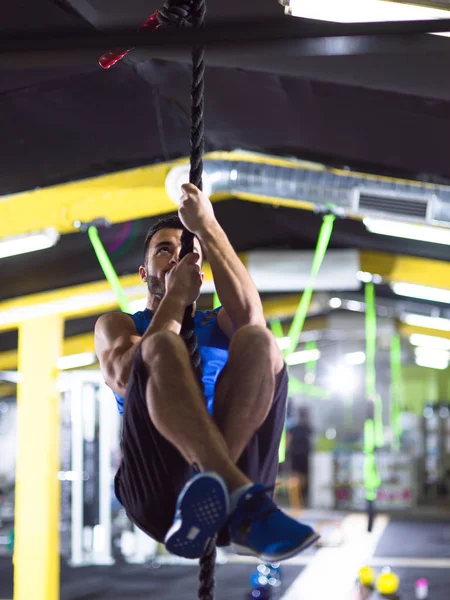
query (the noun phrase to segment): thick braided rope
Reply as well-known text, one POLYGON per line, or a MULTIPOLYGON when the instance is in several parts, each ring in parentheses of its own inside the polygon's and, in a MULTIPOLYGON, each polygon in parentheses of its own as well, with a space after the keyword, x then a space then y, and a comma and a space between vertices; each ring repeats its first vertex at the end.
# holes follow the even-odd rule
MULTIPOLYGON (((201 190, 202 184, 204 141, 204 51, 203 46, 195 46, 192 50, 191 118, 190 151, 190 182, 201 190)), ((185 1, 167 0, 158 14, 159 26, 170 27, 199 27, 203 26, 206 9, 206 0, 191 0, 185 1)), ((199 600, 214 600, 216 550, 215 537, 210 542, 200 558, 199 586, 198 593, 199 600)), ((201 365, 201 360, 197 337, 194 330, 194 319, 192 313, 192 307, 188 307, 185 312, 181 333, 189 352, 192 366, 200 384, 202 376, 201 365)), ((193 250, 194 237, 189 231, 184 230, 181 238, 182 244, 180 259, 193 250)))

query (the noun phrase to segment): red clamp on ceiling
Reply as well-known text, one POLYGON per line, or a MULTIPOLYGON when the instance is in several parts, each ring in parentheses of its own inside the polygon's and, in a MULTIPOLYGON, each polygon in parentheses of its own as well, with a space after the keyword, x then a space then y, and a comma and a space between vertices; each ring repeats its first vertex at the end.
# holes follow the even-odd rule
MULTIPOLYGON (((102 68, 107 69, 111 67, 119 61, 130 52, 133 48, 128 49, 117 49, 111 50, 102 55, 99 60, 99 64, 102 68)), ((158 15, 158 9, 138 28, 138 31, 145 30, 155 31, 159 28, 158 15)))

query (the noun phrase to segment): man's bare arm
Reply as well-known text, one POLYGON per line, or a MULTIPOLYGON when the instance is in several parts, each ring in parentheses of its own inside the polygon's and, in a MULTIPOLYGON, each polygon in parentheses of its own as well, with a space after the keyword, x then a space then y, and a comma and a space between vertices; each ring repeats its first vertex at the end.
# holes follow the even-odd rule
POLYGON ((229 337, 239 328, 246 325, 255 325, 266 326, 261 300, 257 289, 248 272, 238 257, 222 228, 215 217, 211 202, 201 191, 191 184, 182 185, 183 194, 180 200, 179 215, 185 226, 198 237, 206 253, 207 258, 212 270, 215 285, 223 308, 219 314, 219 326, 229 337))

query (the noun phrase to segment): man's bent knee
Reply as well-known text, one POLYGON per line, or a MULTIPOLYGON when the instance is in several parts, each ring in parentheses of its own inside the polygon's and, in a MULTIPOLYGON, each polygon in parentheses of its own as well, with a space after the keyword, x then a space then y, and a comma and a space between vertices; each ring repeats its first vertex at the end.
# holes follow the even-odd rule
POLYGON ((230 347, 230 358, 235 354, 237 358, 245 352, 251 351, 253 358, 258 357, 258 361, 266 361, 268 365, 273 365, 275 372, 280 371, 283 365, 283 359, 273 334, 265 327, 257 325, 247 325, 239 329, 233 336, 230 347))
POLYGON ((232 338, 232 344, 235 345, 238 343, 247 344, 249 343, 254 344, 258 344, 264 346, 269 346, 273 339, 273 336, 267 328, 259 325, 247 325, 238 329, 232 338))
POLYGON ((154 333, 143 340, 141 346, 141 350, 144 361, 150 361, 158 357, 164 357, 171 354, 184 346, 183 340, 176 334, 172 332, 164 331, 154 333))

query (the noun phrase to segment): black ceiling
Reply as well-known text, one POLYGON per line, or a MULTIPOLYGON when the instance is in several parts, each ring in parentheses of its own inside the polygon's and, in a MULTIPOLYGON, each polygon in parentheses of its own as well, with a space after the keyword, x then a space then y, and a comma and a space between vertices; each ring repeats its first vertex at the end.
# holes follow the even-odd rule
MULTIPOLYGON (((392 35, 289 42, 265 44, 216 46, 207 52, 206 93, 206 150, 243 149, 320 161, 330 165, 446 183, 450 180, 448 141, 450 137, 450 80, 448 73, 450 39, 427 35, 397 37, 392 35)), ((190 71, 186 54, 163 49, 137 50, 107 72, 98 67, 99 51, 89 51, 63 59, 55 52, 50 58, 24 54, 18 64, 0 51, 0 196, 186 155, 188 151, 190 71)), ((3 10, 1 28, 5 31, 90 31, 118 26, 135 28, 160 5, 154 0, 16 0, 3 10)), ((0 299, 8 298, 103 278, 85 234, 65 235, 53 249, 0 261, 0 299)), ((238 251, 263 247, 314 248, 321 220, 316 214, 230 200, 216 205, 217 215, 238 251)), ((337 221, 331 246, 369 248, 447 260, 448 247, 370 235, 359 222, 337 221)), ((120 274, 134 272, 139 263, 143 238, 151 219, 129 224, 120 224, 100 232, 120 274)), ((208 22, 215 24, 230 20, 268 18, 291 20, 276 0, 208 0, 208 22)))

